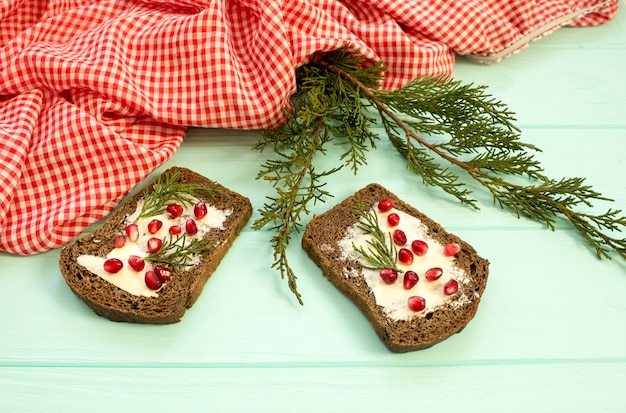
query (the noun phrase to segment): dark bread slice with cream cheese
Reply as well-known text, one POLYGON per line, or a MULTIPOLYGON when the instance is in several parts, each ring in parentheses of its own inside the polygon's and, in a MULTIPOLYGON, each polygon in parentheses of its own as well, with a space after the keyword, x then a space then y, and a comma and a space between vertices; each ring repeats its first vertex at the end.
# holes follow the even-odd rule
MULTIPOLYGON (((406 352, 428 348, 461 331, 475 315, 487 282, 490 262, 478 255, 473 247, 458 237, 445 231, 440 225, 378 184, 370 184, 324 213, 314 217, 307 225, 302 242, 303 247, 310 257, 321 269, 325 277, 352 301, 365 315, 382 341, 392 352, 406 352), (458 282, 458 290, 449 296, 445 294, 435 297, 440 303, 434 307, 415 312, 408 309, 405 317, 392 317, 390 308, 378 303, 373 288, 381 288, 385 291, 398 291, 400 295, 405 294, 397 302, 406 303, 406 296, 412 294, 410 290, 404 291, 402 273, 395 282, 400 286, 391 287, 381 279, 377 270, 365 270, 362 265, 369 266, 360 254, 355 254, 353 241, 347 236, 360 218, 353 208, 356 199, 365 206, 374 208, 382 199, 392 199, 396 209, 418 219, 422 223, 420 227, 431 244, 428 253, 422 257, 415 256, 415 262, 428 259, 429 254, 440 254, 442 262, 449 262, 451 271, 458 282), (458 244, 460 249, 453 257, 445 257, 441 251, 447 244, 458 244), (375 286, 380 281, 381 287, 375 286)), ((423 270, 418 272, 419 280, 415 287, 430 288, 437 295, 443 281, 435 288, 436 281, 427 281, 423 270)), ((381 229, 389 224, 380 219, 381 229)), ((428 262, 424 261, 420 265, 428 269, 428 262)), ((393 230, 385 228, 391 234, 393 230)), ((410 238, 406 244, 411 244, 410 238)))
POLYGON ((109 282, 76 262, 81 255, 105 257, 113 248, 116 235, 125 233, 125 219, 136 211, 137 205, 153 188, 154 182, 122 204, 100 227, 62 248, 60 254, 60 270, 71 290, 96 313, 113 321, 156 324, 166 324, 178 322, 188 308, 192 306, 201 293, 206 282, 213 273, 252 214, 252 208, 249 199, 218 184, 188 169, 173 167, 163 173, 178 173, 177 183, 196 184, 217 189, 220 194, 205 200, 206 195, 196 197, 216 209, 230 212, 222 223, 222 228, 209 230, 203 237, 208 237, 214 246, 198 255, 194 264, 181 271, 176 272, 157 292, 158 297, 135 295, 109 282))

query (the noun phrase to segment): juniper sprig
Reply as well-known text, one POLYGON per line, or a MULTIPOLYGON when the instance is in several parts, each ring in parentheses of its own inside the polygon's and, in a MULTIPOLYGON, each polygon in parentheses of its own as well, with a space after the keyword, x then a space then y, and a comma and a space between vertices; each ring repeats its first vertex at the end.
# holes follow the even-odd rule
POLYGON ((580 212, 580 207, 592 207, 594 201, 612 201, 595 190, 582 177, 554 179, 547 176, 535 155, 540 149, 521 140, 521 132, 515 125, 514 115, 506 105, 487 93, 486 87, 467 84, 448 78, 417 78, 404 87, 393 91, 382 90, 380 84, 386 70, 384 63, 371 63, 358 53, 345 48, 333 52, 315 55, 310 63, 297 69, 297 90, 291 98, 292 107, 287 111, 287 122, 279 129, 263 131, 261 140, 253 146, 257 151, 272 148, 275 154, 263 164, 257 178, 269 181, 277 193, 259 211, 261 216, 252 227, 259 230, 270 224, 273 231, 274 265, 288 281, 290 288, 302 304, 302 299, 296 284, 296 277, 287 260, 286 250, 293 233, 301 230, 303 217, 308 214, 311 203, 324 201, 333 195, 324 189, 326 177, 348 166, 355 173, 367 161, 366 156, 381 137, 371 130, 381 126, 394 148, 405 160, 408 170, 419 176, 425 185, 438 187, 465 205, 478 209, 478 202, 463 178, 471 178, 490 193, 495 204, 543 224, 554 231, 558 219, 563 219, 579 231, 600 258, 612 258, 613 251, 626 260, 626 238, 613 237, 609 233, 626 230, 626 219, 621 210, 610 209, 600 214, 580 212), (318 158, 327 154, 328 145, 336 145, 343 148, 336 167, 318 173, 315 167, 318 158), (529 184, 519 184, 521 178, 529 184))

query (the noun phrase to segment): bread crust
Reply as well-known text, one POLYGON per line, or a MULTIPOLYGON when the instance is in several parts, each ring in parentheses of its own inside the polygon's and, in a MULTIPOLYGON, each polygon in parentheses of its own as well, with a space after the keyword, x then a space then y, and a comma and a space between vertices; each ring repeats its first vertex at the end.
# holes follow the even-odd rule
POLYGON ((475 315, 481 298, 486 286, 489 270, 489 262, 478 255, 473 247, 455 235, 447 232, 438 224, 415 208, 401 200, 394 194, 378 184, 370 184, 323 214, 316 216, 307 224, 302 243, 303 248, 314 262, 321 268, 323 275, 355 304, 365 315, 382 341, 392 352, 406 352, 428 348, 461 331, 475 315), (462 285, 463 292, 468 298, 461 307, 440 306, 430 313, 413 317, 408 320, 395 320, 386 316, 381 306, 376 304, 373 292, 365 281, 362 270, 357 261, 344 258, 338 243, 345 235, 347 229, 358 220, 352 208, 355 199, 368 206, 386 198, 394 199, 396 208, 417 218, 428 227, 428 235, 443 244, 455 242, 461 246, 461 250, 455 257, 455 264, 468 275, 470 281, 462 285), (343 275, 345 269, 357 271, 350 276, 343 275))
MULTIPOLYGON (((210 232, 206 236, 218 245, 201 254, 199 264, 177 274, 160 289, 158 297, 146 297, 133 295, 99 277, 77 263, 77 258, 82 255, 106 256, 114 247, 114 236, 124 232, 124 219, 134 212, 138 201, 143 198, 144 190, 127 200, 98 228, 61 249, 59 263, 61 272, 71 290, 97 314, 113 321, 154 324, 168 324, 180 321, 186 310, 193 305, 201 293, 206 282, 213 273, 252 214, 252 207, 249 199, 186 168, 172 167, 163 173, 176 171, 180 173, 179 182, 207 185, 212 185, 223 192, 223 196, 219 196, 213 199, 200 199, 222 210, 232 209, 232 213, 225 219, 223 230, 210 232)), ((145 190, 151 190, 154 181, 145 190)))

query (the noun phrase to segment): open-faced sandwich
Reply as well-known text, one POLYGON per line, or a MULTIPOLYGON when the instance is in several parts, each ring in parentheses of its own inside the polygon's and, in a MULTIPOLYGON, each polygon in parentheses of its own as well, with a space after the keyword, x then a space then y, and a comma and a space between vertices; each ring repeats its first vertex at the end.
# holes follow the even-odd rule
POLYGON ((71 290, 99 315, 114 321, 161 324, 178 322, 188 308, 194 304, 206 283, 250 217, 253 209, 248 199, 188 169, 174 167, 165 171, 151 184, 123 204, 98 228, 62 248, 60 255, 60 270, 71 290))
POLYGON ((392 352, 405 352, 427 348, 461 331, 475 315, 488 278, 489 262, 478 255, 472 246, 458 237, 445 231, 441 226, 378 184, 371 184, 326 212, 313 218, 307 226, 303 238, 303 247, 325 276, 364 313, 381 339, 392 352))

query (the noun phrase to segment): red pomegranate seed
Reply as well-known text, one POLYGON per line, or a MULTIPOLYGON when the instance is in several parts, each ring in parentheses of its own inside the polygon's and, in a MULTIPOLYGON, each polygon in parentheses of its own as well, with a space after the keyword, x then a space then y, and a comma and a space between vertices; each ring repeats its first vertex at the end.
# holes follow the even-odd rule
POLYGON ((125 236, 121 234, 117 234, 114 238, 114 247, 117 248, 122 248, 125 244, 125 236))
POLYGON ((110 258, 105 261, 103 265, 104 270, 109 273, 113 274, 118 272, 122 269, 124 265, 122 261, 120 259, 116 258, 110 258))
POLYGON ((169 233, 173 235, 178 235, 182 233, 182 228, 178 225, 172 225, 169 229, 169 233))
POLYGON ((201 201, 194 206, 194 214, 196 218, 200 219, 206 216, 208 211, 205 203, 201 201))
POLYGON ((163 224, 162 220, 157 219, 153 219, 148 223, 147 227, 150 234, 156 234, 161 228, 163 224))
POLYGON ((418 274, 413 271, 410 271, 410 270, 405 272, 403 281, 403 285, 404 289, 408 290, 412 288, 416 285, 419 280, 419 278, 418 274))
POLYGON ((145 262, 143 258, 139 256, 135 255, 131 255, 128 260, 128 262, 131 268, 132 268, 136 271, 141 271, 143 270, 145 266, 145 262))
POLYGON ((401 229, 397 229, 393 232, 392 236, 395 244, 399 246, 401 246, 405 245, 407 241, 407 237, 403 230, 399 230, 401 229))
POLYGON ((427 280, 432 281, 439 279, 442 275, 443 274, 443 270, 437 266, 426 271, 425 276, 427 280))
POLYGON ((170 215, 171 218, 175 218, 180 216, 183 214, 184 210, 181 204, 173 203, 173 204, 169 204, 166 208, 166 212, 170 215))
POLYGON ((444 246, 444 255, 450 257, 456 255, 461 249, 460 245, 456 243, 449 243, 444 246))
POLYGON ((382 200, 378 203, 378 210, 381 212, 386 212, 390 210, 394 207, 394 201, 391 199, 387 198, 382 200))
POLYGON ((451 295, 457 292, 458 290, 458 283, 455 279, 450 279, 444 286, 444 293, 447 295, 451 295))
POLYGON ((410 296, 408 300, 408 305, 411 310, 417 312, 424 310, 426 305, 426 301, 423 297, 419 296, 410 296))
POLYGON ((136 242, 139 238, 139 230, 137 224, 129 224, 125 226, 125 231, 129 240, 132 242, 136 242))
POLYGON ((389 226, 396 226, 399 224, 400 218, 398 214, 396 213, 392 213, 387 216, 387 221, 389 226))
POLYGON ((191 235, 195 235, 198 231, 198 228, 196 223, 195 220, 191 219, 188 219, 185 224, 185 229, 187 234, 191 235))
POLYGON ((380 270, 379 274, 385 283, 389 284, 393 284, 396 280, 398 276, 397 271, 394 269, 389 268, 385 268, 381 270, 380 270))
POLYGON ((409 249, 405 248, 401 248, 398 253, 398 260, 404 264, 408 265, 412 264, 414 260, 414 256, 413 254, 409 249))
POLYGON ((144 280, 147 287, 153 290, 158 290, 163 284, 163 283, 159 278, 155 272, 156 271, 150 270, 145 273, 144 280))
POLYGON ((159 251, 161 249, 162 245, 162 240, 158 238, 152 237, 154 238, 150 238, 147 242, 147 247, 149 252, 151 253, 155 253, 159 251))
POLYGON ((414 253, 418 256, 422 256, 426 254, 428 250, 428 245, 425 241, 421 240, 414 240, 411 244, 411 248, 414 253))
POLYGON ((172 271, 168 268, 158 265, 154 267, 154 271, 158 277, 162 282, 166 282, 169 281, 172 277, 172 271))

